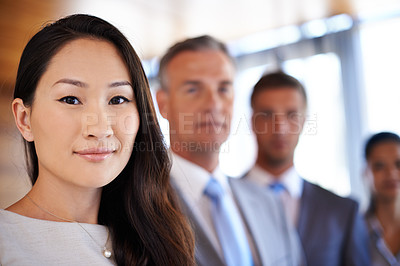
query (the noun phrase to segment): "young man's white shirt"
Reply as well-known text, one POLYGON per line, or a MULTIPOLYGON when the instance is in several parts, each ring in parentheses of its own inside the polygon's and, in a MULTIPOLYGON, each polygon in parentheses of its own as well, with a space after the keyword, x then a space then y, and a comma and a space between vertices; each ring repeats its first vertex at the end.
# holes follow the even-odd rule
POLYGON ((302 195, 304 181, 303 180, 296 171, 294 167, 292 167, 287 170, 278 177, 275 177, 270 173, 260 167, 260 166, 256 165, 248 172, 247 176, 248 180, 266 188, 269 189, 269 185, 277 181, 281 182, 284 185, 285 189, 280 195, 283 204, 284 204, 287 216, 290 220, 295 227, 298 221, 298 217, 301 197, 302 195))

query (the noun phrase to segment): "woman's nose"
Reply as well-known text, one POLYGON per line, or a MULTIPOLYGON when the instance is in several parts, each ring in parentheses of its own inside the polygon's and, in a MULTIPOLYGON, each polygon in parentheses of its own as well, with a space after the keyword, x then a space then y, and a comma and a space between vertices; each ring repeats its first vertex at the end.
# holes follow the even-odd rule
POLYGON ((84 137, 88 138, 92 138, 103 139, 109 137, 113 135, 113 123, 115 123, 115 115, 106 111, 102 108, 95 108, 98 110, 93 110, 82 115, 83 133, 84 137))

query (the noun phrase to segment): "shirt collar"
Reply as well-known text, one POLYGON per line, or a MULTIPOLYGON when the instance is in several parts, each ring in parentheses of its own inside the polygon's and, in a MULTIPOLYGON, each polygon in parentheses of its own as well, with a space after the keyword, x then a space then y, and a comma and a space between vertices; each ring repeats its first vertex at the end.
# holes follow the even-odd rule
MULTIPOLYGON (((291 197, 296 198, 300 198, 302 194, 303 188, 303 180, 298 174, 293 165, 278 177, 279 181, 283 184, 289 193, 291 197)), ((249 172, 249 176, 256 182, 261 185, 266 186, 274 182, 278 179, 273 175, 256 164, 249 172)))
POLYGON ((383 230, 381 225, 379 221, 375 215, 373 214, 367 216, 367 220, 370 226, 370 232, 375 235, 376 238, 381 238, 383 234, 383 230))
POLYGON ((171 176, 181 190, 185 194, 190 194, 195 201, 199 201, 203 195, 204 190, 208 182, 211 177, 215 178, 221 185, 225 191, 229 190, 229 186, 227 177, 223 173, 219 166, 211 173, 206 170, 198 165, 187 160, 182 157, 171 151, 170 152, 170 157, 172 161, 171 176))

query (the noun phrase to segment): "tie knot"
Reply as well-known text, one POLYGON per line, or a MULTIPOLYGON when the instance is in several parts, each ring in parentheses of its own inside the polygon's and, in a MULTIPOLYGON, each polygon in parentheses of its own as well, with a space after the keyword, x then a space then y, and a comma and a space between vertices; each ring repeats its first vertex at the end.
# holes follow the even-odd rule
POLYGON ((270 189, 275 193, 278 194, 284 191, 285 190, 285 186, 280 182, 274 182, 270 184, 269 185, 270 189))
POLYGON ((214 178, 210 178, 210 179, 208 182, 204 191, 204 194, 208 196, 210 198, 215 201, 219 200, 223 195, 224 193, 223 189, 219 182, 215 179, 214 178))

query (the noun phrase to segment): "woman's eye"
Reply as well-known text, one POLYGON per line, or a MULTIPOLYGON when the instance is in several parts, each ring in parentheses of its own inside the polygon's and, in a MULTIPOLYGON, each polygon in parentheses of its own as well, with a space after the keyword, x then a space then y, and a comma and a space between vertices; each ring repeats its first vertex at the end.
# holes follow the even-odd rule
POLYGON ((375 162, 377 163, 373 164, 373 170, 375 171, 379 171, 383 170, 385 166, 384 164, 380 162, 375 162))
POLYGON ((80 104, 80 102, 77 97, 71 96, 66 96, 58 100, 61 102, 63 102, 67 104, 75 105, 80 104))
POLYGON ((112 98, 109 102, 109 104, 114 105, 122 104, 122 103, 126 102, 130 102, 126 97, 120 96, 116 96, 112 98))

